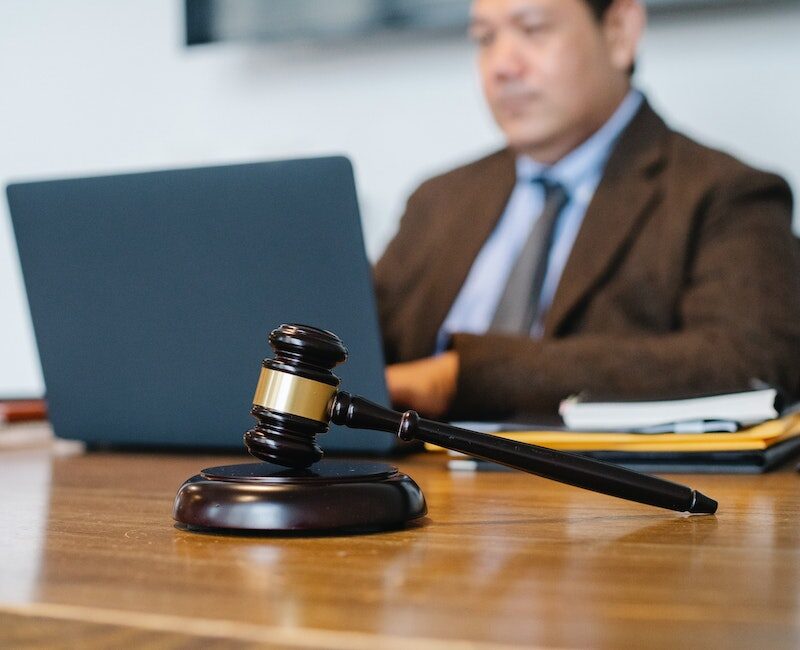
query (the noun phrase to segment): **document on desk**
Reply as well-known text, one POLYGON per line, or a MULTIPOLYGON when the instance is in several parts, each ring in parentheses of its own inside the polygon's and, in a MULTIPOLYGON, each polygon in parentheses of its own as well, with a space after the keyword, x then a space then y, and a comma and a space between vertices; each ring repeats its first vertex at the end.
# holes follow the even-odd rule
POLYGON ((564 400, 559 407, 559 413, 570 429, 609 431, 636 430, 645 432, 652 427, 669 428, 673 431, 682 424, 690 429, 709 431, 708 423, 718 422, 749 426, 775 418, 780 415, 778 393, 776 389, 769 387, 736 393, 711 395, 684 399, 673 399, 650 401, 605 401, 595 400, 586 395, 579 395, 564 400))
MULTIPOLYGON (((781 418, 772 420, 736 432, 704 433, 685 433, 673 432, 647 434, 624 432, 578 432, 565 430, 493 431, 496 435, 526 443, 581 454, 644 472, 734 473, 739 474, 760 473, 773 470, 800 453, 800 413, 795 411, 781 418)), ((448 468, 457 471, 495 471, 503 468, 497 464, 471 458, 465 455, 449 452, 448 468)), ((444 452, 442 448, 426 445, 427 450, 444 452)))
POLYGON ((6 424, 0 423, 0 451, 46 447, 52 444, 54 437, 49 423, 43 422, 22 422, 24 423, 6 424))
MULTIPOLYGON (((781 418, 773 419, 751 427, 732 432, 698 433, 687 433, 673 430, 668 432, 647 434, 628 432, 552 430, 504 430, 494 429, 493 433, 512 440, 562 450, 586 451, 595 450, 638 451, 708 451, 761 450, 792 437, 800 436, 800 413, 794 413, 781 418)), ((425 445, 428 450, 441 450, 441 448, 431 445, 425 445)))

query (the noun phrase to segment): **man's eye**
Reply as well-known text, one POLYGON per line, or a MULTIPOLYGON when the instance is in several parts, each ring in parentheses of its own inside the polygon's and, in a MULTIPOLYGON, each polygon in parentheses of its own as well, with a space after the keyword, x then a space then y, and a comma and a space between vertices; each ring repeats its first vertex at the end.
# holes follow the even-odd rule
POLYGON ((470 34, 471 40, 479 46, 484 47, 490 45, 494 38, 494 34, 490 32, 480 31, 482 32, 474 32, 470 34))
POLYGON ((546 31, 547 25, 543 23, 532 23, 528 24, 522 24, 519 29, 527 36, 535 36, 540 34, 546 31))

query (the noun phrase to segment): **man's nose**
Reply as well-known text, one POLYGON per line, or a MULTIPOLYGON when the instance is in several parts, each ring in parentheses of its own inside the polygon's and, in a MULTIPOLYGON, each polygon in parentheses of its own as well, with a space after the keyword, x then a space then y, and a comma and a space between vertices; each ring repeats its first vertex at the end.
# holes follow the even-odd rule
POLYGON ((490 51, 489 69, 493 77, 501 80, 518 78, 524 72, 524 60, 519 45, 511 35, 498 35, 490 51))

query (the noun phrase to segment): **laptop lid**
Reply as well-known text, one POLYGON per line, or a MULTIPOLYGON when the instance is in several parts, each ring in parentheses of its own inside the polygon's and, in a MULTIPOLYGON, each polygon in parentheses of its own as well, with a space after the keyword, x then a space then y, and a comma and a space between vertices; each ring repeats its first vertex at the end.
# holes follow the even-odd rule
MULTIPOLYGON (((272 355, 266 338, 270 330, 284 322, 306 323, 336 332, 350 349, 350 359, 336 371, 345 389, 387 405, 383 357, 369 266, 364 247, 351 164, 343 156, 11 184, 7 192, 55 432, 58 436, 111 445, 242 448, 242 434, 255 423, 249 412, 263 357, 272 355)), ((334 428, 318 439, 324 450, 387 452, 397 444, 389 434, 334 428)))

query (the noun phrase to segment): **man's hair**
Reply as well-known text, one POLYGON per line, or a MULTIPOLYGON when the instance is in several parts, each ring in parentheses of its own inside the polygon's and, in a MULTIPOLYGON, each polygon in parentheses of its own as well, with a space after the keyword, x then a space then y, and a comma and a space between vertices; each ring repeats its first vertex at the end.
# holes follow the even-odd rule
MULTIPOLYGON (((602 22, 608 9, 613 4, 614 0, 585 0, 598 22, 602 22)), ((628 75, 632 77, 635 71, 635 61, 628 71, 628 75)))
POLYGON ((602 20, 606 12, 614 0, 585 0, 598 20, 602 20))

